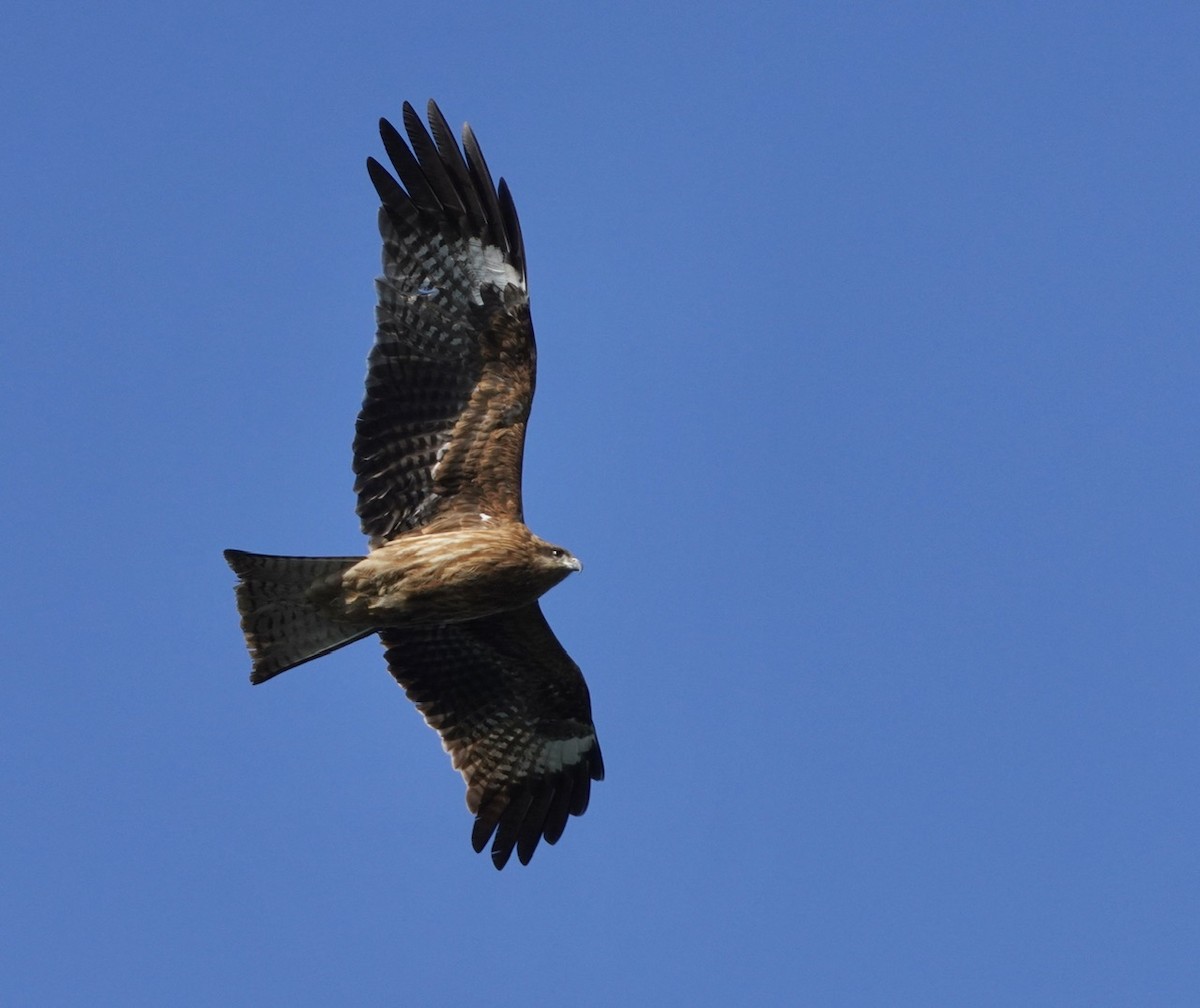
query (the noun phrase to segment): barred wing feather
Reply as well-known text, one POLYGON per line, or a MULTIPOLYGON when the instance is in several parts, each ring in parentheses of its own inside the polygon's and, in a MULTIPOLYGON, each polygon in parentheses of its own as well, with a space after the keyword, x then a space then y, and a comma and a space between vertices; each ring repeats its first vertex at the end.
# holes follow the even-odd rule
POLYGON ((557 640, 537 605, 470 622, 427 627, 389 628, 380 632, 390 670, 441 740, 467 785, 467 805, 477 817, 471 840, 479 852, 494 838, 491 850, 494 865, 502 868, 515 849, 522 864, 528 863, 541 839, 553 844, 560 838, 570 815, 582 815, 588 805, 591 782, 603 779, 603 761, 592 720, 589 693, 581 673, 557 640))

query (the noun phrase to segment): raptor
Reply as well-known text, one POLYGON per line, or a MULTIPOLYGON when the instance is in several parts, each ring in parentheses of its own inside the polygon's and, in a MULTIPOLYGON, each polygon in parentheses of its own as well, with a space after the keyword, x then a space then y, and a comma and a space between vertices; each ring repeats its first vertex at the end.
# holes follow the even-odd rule
POLYGON ((544 619, 538 598, 582 565, 570 552, 533 534, 524 523, 521 482, 525 433, 535 386, 536 352, 529 307, 524 246, 513 200, 504 179, 496 187, 472 130, 464 125, 461 149, 436 103, 428 103, 428 129, 408 102, 402 109, 407 140, 385 119, 379 128, 394 174, 372 157, 366 165, 380 199, 383 274, 377 281, 376 330, 353 447, 357 510, 370 552, 356 557, 292 557, 226 550, 226 559, 239 579, 235 593, 256 684, 371 634, 379 635, 389 670, 430 725, 464 778, 476 852, 490 844, 493 864, 502 869, 514 852, 527 864, 541 841, 556 843, 570 818, 586 811, 592 783, 605 775, 586 682, 544 619))

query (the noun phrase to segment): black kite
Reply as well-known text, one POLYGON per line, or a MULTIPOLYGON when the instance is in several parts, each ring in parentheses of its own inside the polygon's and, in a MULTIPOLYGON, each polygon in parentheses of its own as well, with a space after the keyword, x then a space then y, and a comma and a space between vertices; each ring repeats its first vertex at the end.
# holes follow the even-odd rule
POLYGON ((375 632, 382 639, 389 669, 433 728, 467 783, 467 806, 476 816, 471 843, 480 852, 492 837, 492 862, 501 869, 514 851, 527 864, 541 839, 556 843, 570 815, 581 815, 604 769, 583 676, 550 630, 536 599, 581 565, 570 553, 533 535, 522 521, 521 472, 525 429, 535 385, 535 347, 528 302, 524 250, 514 203, 503 179, 497 190, 469 125, 463 128, 464 157, 437 105, 428 103, 432 137, 408 102, 402 112, 409 143, 384 119, 379 128, 398 180, 373 158, 366 164, 382 203, 383 275, 378 281, 377 327, 354 444, 357 510, 371 549, 366 557, 278 557, 228 550, 224 555, 239 578, 237 599, 256 684, 375 632))

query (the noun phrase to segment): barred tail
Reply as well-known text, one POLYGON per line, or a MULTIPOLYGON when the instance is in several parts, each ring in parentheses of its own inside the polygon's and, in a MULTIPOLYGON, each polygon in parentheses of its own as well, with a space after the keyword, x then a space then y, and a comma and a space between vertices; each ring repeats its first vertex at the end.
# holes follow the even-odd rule
POLYGON ((309 589, 320 579, 340 573, 359 561, 361 557, 298 557, 263 555, 227 549, 223 555, 240 580, 236 592, 242 627, 253 664, 251 681, 257 684, 293 667, 326 654, 371 633, 372 629, 356 624, 335 622, 317 610, 308 597, 309 589))

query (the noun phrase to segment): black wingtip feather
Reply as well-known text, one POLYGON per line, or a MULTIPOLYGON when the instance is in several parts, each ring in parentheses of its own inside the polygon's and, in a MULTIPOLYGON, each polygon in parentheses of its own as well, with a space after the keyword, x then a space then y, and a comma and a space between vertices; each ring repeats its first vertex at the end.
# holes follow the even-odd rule
POLYGON ((585 760, 575 767, 572 774, 573 780, 570 790, 572 797, 570 811, 572 815, 579 816, 583 815, 587 808, 590 800, 590 789, 591 779, 588 765, 585 760))
POLYGON ((522 865, 528 865, 544 833, 547 814, 557 790, 553 781, 541 782, 534 795, 534 800, 526 812, 520 828, 517 844, 518 859, 522 865))
POLYGON ((436 214, 440 212, 441 206, 437 195, 427 179, 424 171, 399 132, 387 119, 380 119, 380 134, 386 152, 406 193, 394 180, 388 194, 392 199, 386 198, 377 181, 376 187, 384 204, 390 208, 410 202, 422 212, 436 214), (398 199, 395 194, 397 190, 400 194, 398 199))
POLYGON ((525 254, 522 234, 513 198, 505 179, 501 178, 498 185, 498 197, 504 229, 509 238, 513 260, 522 274, 525 275, 525 254))
MULTIPOLYGON (((484 200, 488 240, 511 255, 514 251, 509 243, 496 193, 496 187, 491 174, 473 131, 468 122, 464 123, 462 134, 467 166, 474 188, 484 200)), ((524 273, 524 267, 520 261, 514 261, 514 265, 524 273)))
POLYGON ((410 102, 402 103, 402 121, 407 138, 384 117, 379 120, 380 136, 396 177, 375 159, 368 160, 368 171, 383 204, 397 224, 408 223, 409 208, 434 216, 462 233, 478 235, 504 252, 506 260, 524 277, 526 273, 524 246, 515 206, 504 178, 496 185, 469 124, 463 126, 461 148, 436 102, 428 103, 428 129, 410 102))
POLYGON ((590 775, 590 779, 594 781, 603 781, 605 777, 605 768, 602 754, 598 740, 594 738, 591 751, 589 755, 590 775))
POLYGON ((472 831, 471 840, 473 849, 479 854, 491 843, 491 859, 496 869, 502 869, 510 860, 515 849, 520 864, 528 865, 542 839, 552 846, 560 839, 571 816, 582 815, 589 805, 591 780, 596 779, 596 763, 585 760, 568 772, 527 784, 509 792, 492 795, 479 809, 472 831))
POLYGON ((408 198, 404 190, 395 180, 387 169, 373 157, 367 157, 367 172, 385 208, 402 206, 408 198))
POLYGON ((553 845, 560 839, 565 829, 570 816, 571 791, 559 781, 553 789, 552 800, 545 814, 543 829, 544 838, 548 844, 553 845))
POLYGON ((491 859, 496 869, 502 869, 509 861, 515 849, 521 865, 528 865, 542 840, 551 845, 556 844, 563 834, 570 817, 582 815, 589 806, 592 780, 602 780, 605 772, 597 744, 590 753, 575 766, 557 775, 529 782, 518 788, 490 796, 480 808, 472 832, 472 846, 478 854, 491 842, 491 859))
POLYGON ((473 827, 471 841, 472 847, 475 853, 481 853, 488 842, 495 828, 495 823, 486 823, 481 819, 477 818, 473 827))
POLYGON ((429 99, 427 115, 438 154, 465 209, 466 223, 471 226, 472 233, 479 234, 486 230, 486 214, 470 175, 464 156, 445 118, 434 101, 429 99))
POLYGON ((502 869, 509 859, 522 834, 522 827, 529 811, 534 802, 534 793, 529 787, 523 787, 513 795, 500 819, 491 851, 492 860, 497 869, 502 869))
POLYGON ((412 151, 426 179, 444 210, 455 218, 465 216, 466 212, 436 145, 422 121, 410 104, 405 101, 403 111, 403 120, 412 151))

